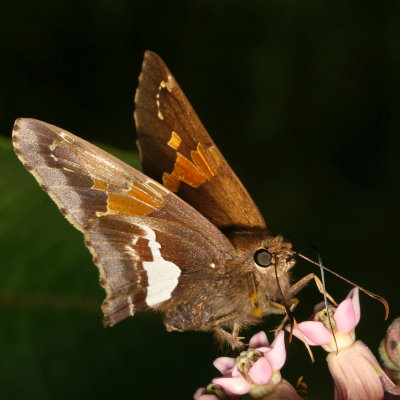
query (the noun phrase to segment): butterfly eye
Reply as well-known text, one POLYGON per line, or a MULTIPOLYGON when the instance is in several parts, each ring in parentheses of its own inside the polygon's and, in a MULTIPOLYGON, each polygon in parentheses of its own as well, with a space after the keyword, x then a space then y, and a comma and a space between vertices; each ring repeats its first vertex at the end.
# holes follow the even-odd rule
POLYGON ((272 258, 272 254, 268 251, 264 249, 259 249, 254 255, 254 260, 257 265, 261 267, 267 267, 271 264, 272 258))

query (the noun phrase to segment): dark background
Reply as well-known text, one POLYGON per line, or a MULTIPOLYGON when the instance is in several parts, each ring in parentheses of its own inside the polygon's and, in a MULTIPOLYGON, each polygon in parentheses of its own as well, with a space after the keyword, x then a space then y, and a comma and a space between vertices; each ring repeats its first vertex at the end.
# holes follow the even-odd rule
MULTIPOLYGON (((0 63, 0 235, 0 399, 189 399, 195 390, 217 375, 210 362, 220 353, 208 333, 165 333, 160 316, 142 313, 114 327, 103 330, 99 306, 103 297, 96 270, 83 244, 81 234, 70 227, 12 153, 9 138, 16 117, 34 117, 59 126, 92 141, 119 149, 114 152, 136 162, 132 104, 144 50, 149 48, 161 55, 186 93, 211 135, 257 202, 273 232, 284 234, 298 250, 311 243, 317 246, 326 265, 350 279, 386 297, 391 302, 391 319, 400 314, 398 288, 400 275, 398 255, 399 199, 398 191, 400 39, 399 2, 248 1, 27 1, 1 2, 0 44, 2 57, 0 63)), ((317 363, 311 364, 304 348, 296 341, 288 346, 288 361, 281 373, 293 382, 303 374, 309 387, 308 399, 333 398, 333 389, 321 349, 315 349, 317 363)), ((383 306, 363 294, 361 298, 363 317, 356 333, 375 351, 388 323, 383 321, 383 306)), ((306 318, 320 297, 312 284, 299 295, 301 302, 296 312, 298 319, 306 318)), ((327 283, 328 291, 340 301, 351 287, 329 275, 327 283)), ((317 269, 301 261, 296 269, 297 278, 317 269)), ((278 321, 269 319, 260 328, 270 330, 278 321)))

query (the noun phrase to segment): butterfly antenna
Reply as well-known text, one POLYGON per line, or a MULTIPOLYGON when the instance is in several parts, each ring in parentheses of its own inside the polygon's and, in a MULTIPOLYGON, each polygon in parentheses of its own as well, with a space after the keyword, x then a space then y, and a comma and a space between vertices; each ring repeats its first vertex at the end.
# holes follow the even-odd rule
POLYGON ((297 255, 304 259, 312 264, 319 266, 322 269, 341 279, 346 282, 355 287, 369 296, 382 303, 385 309, 385 318, 383 319, 387 320, 389 313, 389 305, 385 298, 376 294, 375 293, 364 288, 350 280, 344 277, 323 265, 323 264, 315 261, 298 252, 297 255))

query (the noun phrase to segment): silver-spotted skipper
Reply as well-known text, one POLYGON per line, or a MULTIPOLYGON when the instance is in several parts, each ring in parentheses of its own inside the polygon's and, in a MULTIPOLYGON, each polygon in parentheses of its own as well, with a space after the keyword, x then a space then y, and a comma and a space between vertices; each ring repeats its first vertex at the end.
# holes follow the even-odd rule
POLYGON ((14 148, 20 160, 54 201, 64 216, 84 234, 85 241, 100 272, 100 284, 105 288, 107 296, 102 306, 105 325, 113 325, 140 310, 151 308, 164 313, 164 323, 168 330, 211 330, 234 345, 241 345, 238 335, 240 328, 257 323, 268 314, 284 313, 284 306, 314 275, 308 275, 296 283, 291 284, 290 271, 295 264, 292 246, 280 236, 271 235, 257 207, 210 137, 167 67, 155 53, 146 51, 135 99, 135 117, 143 174, 93 145, 62 129, 34 119, 20 119, 16 121, 13 133, 14 148))

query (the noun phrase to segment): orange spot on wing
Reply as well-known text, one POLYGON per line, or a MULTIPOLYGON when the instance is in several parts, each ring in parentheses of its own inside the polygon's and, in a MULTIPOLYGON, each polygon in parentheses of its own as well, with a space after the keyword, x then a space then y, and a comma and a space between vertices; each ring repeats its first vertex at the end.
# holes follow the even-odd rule
POLYGON ((172 148, 177 151, 182 141, 180 137, 176 132, 172 131, 170 140, 169 140, 167 144, 172 148))
POLYGON ((206 152, 204 148, 201 144, 198 144, 197 149, 197 151, 192 151, 191 153, 191 157, 194 162, 196 165, 207 178, 209 180, 211 180, 214 175, 215 177, 216 171, 206 152))
MULTIPOLYGON (((206 149, 201 143, 198 143, 196 150, 192 150, 190 154, 191 161, 180 153, 176 151, 176 158, 173 169, 170 173, 164 171, 162 178, 164 186, 174 192, 178 192, 180 182, 183 182, 192 187, 196 188, 208 181, 210 181, 216 174, 221 161, 221 157, 216 147, 212 146, 206 149)), ((181 139, 177 133, 172 131, 168 145, 173 149, 177 150, 181 143, 181 139)))
POLYGON ((113 193, 109 193, 107 205, 108 205, 106 214, 132 215, 145 215, 154 209, 150 206, 133 198, 113 193))
POLYGON ((220 165, 222 160, 219 151, 216 146, 211 146, 211 147, 207 149, 207 153, 210 158, 212 161, 214 168, 215 172, 217 170, 220 165))
POLYGON ((95 179, 92 188, 105 191, 108 195, 107 202, 107 212, 98 212, 97 215, 100 216, 111 214, 126 215, 145 215, 152 211, 152 210, 160 208, 164 203, 163 199, 159 192, 155 192, 153 189, 148 187, 144 184, 137 182, 132 183, 130 189, 121 193, 112 193, 107 190, 107 185, 103 182, 95 179))
POLYGON ((152 208, 157 208, 163 204, 163 202, 161 198, 155 197, 153 193, 145 186, 137 182, 133 184, 131 188, 127 193, 136 199, 152 208))
POLYGON ((177 156, 172 173, 173 176, 193 187, 197 187, 207 181, 207 177, 197 168, 195 164, 179 153, 177 153, 177 156))
POLYGON ((172 175, 168 173, 164 172, 162 178, 163 185, 171 191, 173 192, 177 192, 179 188, 180 184, 180 180, 172 175))
POLYGON ((106 191, 107 189, 108 184, 107 183, 97 179, 93 179, 93 183, 94 182, 91 188, 97 190, 99 190, 106 191))
POLYGON ((161 185, 153 181, 147 181, 146 184, 147 187, 154 192, 157 193, 158 196, 162 196, 162 197, 167 194, 168 194, 168 191, 161 185))

